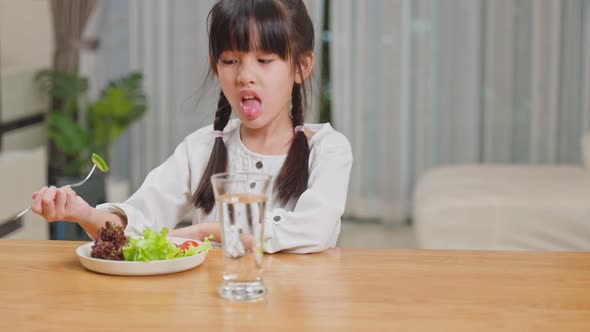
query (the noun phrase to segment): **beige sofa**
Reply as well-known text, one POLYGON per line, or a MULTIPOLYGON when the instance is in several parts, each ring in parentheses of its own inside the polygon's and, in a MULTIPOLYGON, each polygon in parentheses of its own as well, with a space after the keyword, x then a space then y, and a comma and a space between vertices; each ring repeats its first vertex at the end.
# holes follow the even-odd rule
MULTIPOLYGON (((454 249, 531 250, 590 250, 590 169, 584 166, 537 166, 484 164, 441 167, 429 171, 419 179, 414 198, 413 217, 418 243, 421 248, 454 249)), ((587 135, 583 140, 584 151, 590 151, 590 140, 587 135)), ((583 153, 586 165, 590 165, 590 153, 583 153)))

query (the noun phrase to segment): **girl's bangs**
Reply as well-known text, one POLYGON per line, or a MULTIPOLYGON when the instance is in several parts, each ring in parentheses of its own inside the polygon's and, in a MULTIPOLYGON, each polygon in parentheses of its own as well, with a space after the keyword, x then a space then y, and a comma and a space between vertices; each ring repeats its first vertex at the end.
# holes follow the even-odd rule
POLYGON ((238 0, 231 3, 233 7, 228 5, 213 9, 210 14, 210 22, 209 43, 210 55, 216 62, 223 51, 237 51, 242 52, 257 51, 276 54, 283 59, 289 58, 290 48, 286 20, 283 11, 275 1, 271 0, 265 1, 238 0))

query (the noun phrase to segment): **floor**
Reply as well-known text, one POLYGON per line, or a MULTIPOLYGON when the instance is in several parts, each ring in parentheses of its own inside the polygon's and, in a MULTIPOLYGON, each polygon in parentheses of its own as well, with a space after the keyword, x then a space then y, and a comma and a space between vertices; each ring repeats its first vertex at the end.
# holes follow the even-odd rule
POLYGON ((386 225, 373 221, 344 220, 342 223, 341 231, 339 240, 337 244, 338 247, 361 248, 417 248, 415 236, 412 226, 408 224, 398 225, 386 225))

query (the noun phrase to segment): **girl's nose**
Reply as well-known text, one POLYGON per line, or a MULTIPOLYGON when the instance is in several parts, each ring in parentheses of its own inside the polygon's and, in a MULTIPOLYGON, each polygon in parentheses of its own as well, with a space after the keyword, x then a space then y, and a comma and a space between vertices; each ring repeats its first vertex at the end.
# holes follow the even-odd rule
POLYGON ((247 85, 256 83, 255 82, 255 74, 252 68, 247 64, 244 63, 240 65, 237 77, 237 80, 238 84, 243 85, 247 85))

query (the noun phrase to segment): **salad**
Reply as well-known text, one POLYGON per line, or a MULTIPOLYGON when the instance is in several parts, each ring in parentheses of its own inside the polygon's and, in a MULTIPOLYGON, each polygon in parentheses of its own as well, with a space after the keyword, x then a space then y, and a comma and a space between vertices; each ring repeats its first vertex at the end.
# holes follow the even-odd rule
POLYGON ((92 247, 91 253, 91 257, 109 260, 140 261, 144 261, 166 260, 186 257, 208 252, 212 248, 209 240, 213 238, 213 235, 207 236, 201 244, 192 240, 188 240, 181 244, 173 244, 166 236, 169 232, 168 228, 163 228, 159 233, 153 230, 147 229, 142 232, 143 237, 139 238, 125 236, 123 227, 111 223, 107 221, 104 227, 99 230, 99 235, 92 247))

